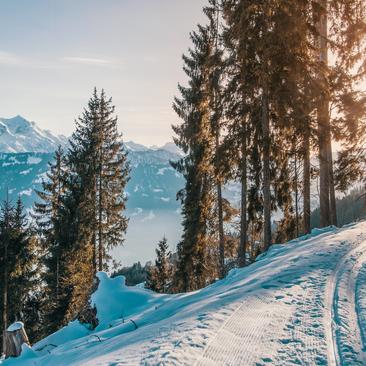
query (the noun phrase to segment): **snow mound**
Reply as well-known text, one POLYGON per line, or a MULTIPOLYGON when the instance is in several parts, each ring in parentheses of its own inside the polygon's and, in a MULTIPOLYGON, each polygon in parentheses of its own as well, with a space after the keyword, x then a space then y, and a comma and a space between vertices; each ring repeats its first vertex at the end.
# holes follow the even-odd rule
MULTIPOLYGON (((21 356, 18 358, 11 358, 7 359, 4 363, 8 366, 19 365, 19 364, 26 365, 33 365, 33 362, 36 361, 36 360, 38 356, 36 352, 30 347, 26 344, 22 344, 22 349, 21 356)), ((1 360, 0 363, 1 365, 1 360)))
POLYGON ((19 330, 23 328, 24 328, 24 323, 19 321, 17 322, 16 322, 10 325, 7 329, 7 331, 12 332, 19 330))
POLYGON ((51 350, 73 340, 79 339, 88 335, 91 333, 90 329, 76 320, 71 322, 66 326, 37 343, 32 347, 40 354, 47 354, 51 350))
POLYGON ((96 274, 100 282, 97 291, 92 296, 91 301, 91 305, 96 307, 97 311, 97 317, 100 323, 96 330, 108 329, 113 321, 121 319, 127 319, 133 315, 142 311, 149 307, 154 302, 156 298, 155 294, 142 288, 125 286, 125 276, 119 276, 111 279, 105 272, 100 272, 96 274))

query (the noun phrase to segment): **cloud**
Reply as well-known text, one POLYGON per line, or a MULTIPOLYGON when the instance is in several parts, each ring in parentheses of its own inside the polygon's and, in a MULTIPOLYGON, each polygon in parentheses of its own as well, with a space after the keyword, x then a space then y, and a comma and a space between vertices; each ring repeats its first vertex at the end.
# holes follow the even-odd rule
POLYGON ((74 63, 91 65, 98 66, 102 66, 111 65, 112 63, 112 61, 107 59, 96 58, 82 57, 64 57, 63 60, 67 62, 74 63))
POLYGON ((12 53, 1 51, 0 52, 0 64, 7 65, 16 65, 16 66, 25 64, 25 60, 18 56, 12 53))

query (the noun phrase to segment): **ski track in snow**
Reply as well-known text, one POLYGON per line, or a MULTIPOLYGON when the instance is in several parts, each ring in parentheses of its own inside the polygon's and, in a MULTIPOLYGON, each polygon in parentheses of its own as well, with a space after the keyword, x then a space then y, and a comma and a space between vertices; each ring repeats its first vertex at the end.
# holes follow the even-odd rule
POLYGON ((329 304, 331 304, 331 309, 328 308, 328 318, 330 313, 331 321, 331 326, 332 342, 327 342, 330 346, 329 353, 329 365, 366 365, 366 355, 364 351, 364 341, 362 335, 363 331, 360 319, 360 311, 357 305, 357 288, 356 284, 363 264, 366 260, 366 242, 363 235, 358 237, 358 246, 346 254, 338 264, 332 280, 333 295, 329 304))
POLYGON ((100 343, 91 335, 64 343, 43 357, 9 362, 11 366, 81 365, 86 366, 180 365, 201 366, 231 365, 276 366, 298 365, 317 366, 349 366, 366 365, 365 349, 366 333, 366 221, 340 230, 329 229, 305 240, 298 240, 286 245, 275 246, 254 264, 244 269, 232 271, 227 278, 197 292, 158 298, 142 312, 130 315, 140 327, 136 331, 130 322, 122 323, 118 320, 96 333, 101 339, 100 343))

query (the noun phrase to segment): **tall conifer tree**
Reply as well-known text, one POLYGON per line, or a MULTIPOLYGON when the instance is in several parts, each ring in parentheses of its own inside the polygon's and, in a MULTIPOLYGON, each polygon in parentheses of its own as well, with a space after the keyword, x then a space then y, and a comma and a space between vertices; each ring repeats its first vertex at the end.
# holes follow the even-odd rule
POLYGON ((175 143, 184 151, 185 155, 182 159, 173 165, 184 177, 186 181, 185 189, 179 195, 183 204, 183 233, 182 240, 178 246, 178 261, 175 282, 176 288, 180 291, 191 291, 205 286, 210 279, 207 268, 208 258, 208 248, 210 237, 210 223, 213 219, 214 191, 214 169, 212 163, 212 158, 215 152, 215 141, 212 134, 210 99, 210 71, 207 64, 217 41, 212 37, 208 27, 198 26, 198 30, 190 35, 193 43, 193 48, 189 50, 189 56, 183 56, 184 64, 184 70, 189 78, 189 87, 179 86, 181 97, 174 100, 174 108, 179 117, 183 120, 183 124, 172 127, 176 134, 175 143))
POLYGON ((82 207, 86 215, 91 218, 89 230, 92 234, 94 249, 95 264, 98 270, 103 270, 107 264, 108 257, 107 250, 123 243, 128 221, 124 214, 126 198, 124 191, 128 179, 129 171, 127 157, 121 137, 117 129, 117 119, 114 115, 114 108, 111 99, 107 98, 103 89, 99 96, 95 89, 87 107, 77 123, 77 128, 71 140, 71 148, 69 156, 73 173, 79 178, 81 186, 87 200, 82 207))

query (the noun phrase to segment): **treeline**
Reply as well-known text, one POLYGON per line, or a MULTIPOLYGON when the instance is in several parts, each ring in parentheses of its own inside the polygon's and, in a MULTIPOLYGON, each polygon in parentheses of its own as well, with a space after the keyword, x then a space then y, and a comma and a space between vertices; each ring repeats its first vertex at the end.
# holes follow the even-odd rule
POLYGON ((25 215, 23 206, 20 199, 13 206, 8 199, 2 205, 0 213, 0 308, 1 317, 0 319, 1 333, 0 355, 4 347, 5 340, 3 334, 9 324, 20 319, 24 322, 28 329, 31 337, 38 337, 38 332, 39 310, 40 301, 38 289, 40 284, 40 278, 38 272, 38 259, 41 253, 37 238, 35 232, 29 225, 25 215))
MULTIPOLYGON (((346 195, 342 198, 336 199, 336 204, 338 215, 338 223, 340 227, 362 219, 366 219, 366 210, 365 189, 360 187, 352 190, 346 195)), ((320 213, 319 207, 312 212, 311 223, 312 227, 319 227, 320 223, 320 213)))
POLYGON ((178 261, 174 281, 175 291, 187 291, 201 288, 226 273, 228 231, 233 231, 229 204, 223 197, 223 186, 233 180, 241 184, 240 220, 234 236, 238 237, 237 262, 241 267, 249 262, 249 253, 267 250, 274 240, 284 241, 310 231, 311 197, 315 192, 311 188, 312 178, 318 178, 320 226, 337 225, 336 189, 346 190, 351 182, 364 177, 365 95, 357 88, 365 73, 364 42, 366 29, 365 22, 366 3, 356 0, 278 1, 228 0, 209 0, 209 5, 203 9, 208 19, 207 25, 199 25, 197 30, 191 33, 192 46, 183 58, 188 85, 179 85, 180 96, 174 100, 174 108, 183 123, 174 126, 175 142, 186 153, 181 160, 173 165, 186 179, 186 186, 179 194, 183 207, 183 235, 178 247, 178 261), (337 141, 341 147, 337 161, 333 161, 332 141, 337 141), (283 214, 274 229, 274 212, 283 214), (312 156, 319 158, 317 166, 312 166, 312 156))
POLYGON ((27 224, 20 199, 14 208, 8 200, 4 202, 0 217, 0 239, 1 303, 0 308, 2 316, 0 322, 1 328, 4 333, 10 323, 16 320, 24 321, 32 341, 49 334, 81 315, 86 308, 95 283, 95 275, 97 271, 108 270, 112 259, 108 253, 110 249, 123 243, 128 221, 124 214, 126 199, 124 191, 129 175, 129 165, 121 137, 117 130, 117 121, 111 99, 106 96, 103 90, 99 93, 95 90, 86 107, 76 122, 76 129, 69 142, 68 151, 63 151, 61 147, 57 150, 41 191, 37 192, 40 198, 31 213, 32 221, 31 225, 27 224))

